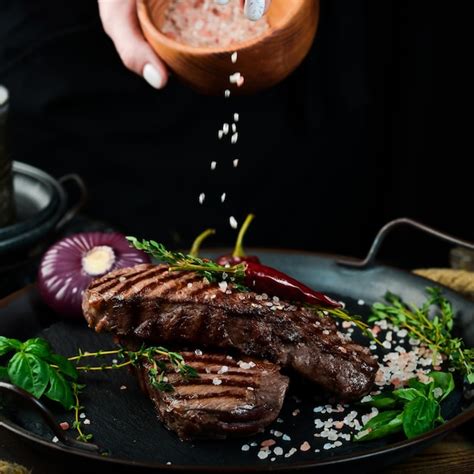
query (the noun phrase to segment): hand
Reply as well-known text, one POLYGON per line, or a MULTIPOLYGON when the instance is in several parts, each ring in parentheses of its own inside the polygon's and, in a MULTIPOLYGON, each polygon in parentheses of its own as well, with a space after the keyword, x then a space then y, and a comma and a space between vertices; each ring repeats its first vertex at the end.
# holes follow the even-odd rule
MULTIPOLYGON (((262 17, 267 11, 270 4, 271 0, 240 0, 243 5, 245 15, 252 21, 256 21, 262 18, 262 17)), ((220 2, 227 3, 228 0, 217 0, 220 4, 220 2)))
POLYGON ((112 40, 119 55, 125 66, 132 71, 141 76, 153 87, 157 89, 161 89, 166 85, 168 78, 167 70, 163 61, 159 58, 143 36, 138 20, 136 10, 136 0, 98 0, 99 12, 104 29, 107 34, 112 40))

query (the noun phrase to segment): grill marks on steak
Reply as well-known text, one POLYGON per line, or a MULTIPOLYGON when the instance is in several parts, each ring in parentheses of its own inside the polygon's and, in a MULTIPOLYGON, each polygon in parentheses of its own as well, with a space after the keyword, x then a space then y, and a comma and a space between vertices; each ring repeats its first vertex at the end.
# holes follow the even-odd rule
POLYGON ((153 343, 212 347, 227 351, 236 351, 247 355, 265 359, 290 368, 346 400, 358 398, 368 393, 372 387, 378 365, 367 349, 353 343, 347 343, 339 336, 333 318, 316 315, 309 309, 284 302, 265 300, 253 292, 243 293, 229 290, 223 292, 216 284, 210 284, 199 275, 191 272, 169 272, 166 265, 156 266, 144 264, 127 269, 117 270, 94 282, 84 295, 83 310, 90 327, 98 331, 110 331, 119 336, 136 337, 153 343))
POLYGON ((199 377, 183 380, 179 374, 172 372, 167 373, 169 383, 173 384, 174 390, 170 392, 165 392, 155 389, 150 382, 149 372, 152 364, 145 361, 137 371, 141 387, 150 397, 161 420, 182 439, 201 438, 225 438, 231 436, 245 436, 260 432, 276 418, 280 412, 288 385, 288 378, 279 373, 279 367, 272 363, 245 358, 245 363, 250 363, 250 367, 238 363, 236 359, 220 354, 197 354, 192 352, 182 352, 185 362, 198 372, 199 377))

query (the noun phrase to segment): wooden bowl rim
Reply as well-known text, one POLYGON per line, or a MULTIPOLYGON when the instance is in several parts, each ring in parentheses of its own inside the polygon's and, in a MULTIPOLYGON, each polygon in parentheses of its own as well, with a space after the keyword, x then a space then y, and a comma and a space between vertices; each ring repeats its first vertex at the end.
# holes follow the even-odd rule
POLYGON ((293 9, 288 14, 285 19, 285 23, 276 27, 270 26, 269 30, 263 34, 245 41, 234 44, 228 47, 213 47, 191 46, 174 40, 162 33, 158 27, 154 23, 149 13, 148 4, 149 0, 138 0, 137 5, 137 11, 140 23, 146 26, 151 33, 161 44, 179 52, 199 56, 199 55, 222 54, 230 54, 247 49, 261 42, 270 37, 276 32, 284 28, 286 24, 290 23, 297 14, 299 10, 308 0, 298 0, 298 2, 293 4, 293 9))

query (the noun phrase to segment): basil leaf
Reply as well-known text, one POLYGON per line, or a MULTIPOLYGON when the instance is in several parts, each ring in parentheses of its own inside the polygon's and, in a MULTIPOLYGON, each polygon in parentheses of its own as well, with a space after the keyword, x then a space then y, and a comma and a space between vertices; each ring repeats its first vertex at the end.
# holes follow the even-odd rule
POLYGON ((70 383, 66 381, 62 374, 52 367, 48 367, 49 369, 49 385, 48 390, 43 394, 50 399, 58 402, 62 404, 65 409, 69 410, 73 408, 74 404, 74 398, 70 383))
POLYGON ((372 399, 366 402, 363 402, 364 405, 368 405, 381 409, 391 408, 395 406, 397 402, 397 399, 393 397, 389 394, 385 394, 383 393, 372 397, 372 399))
POLYGON ((412 438, 422 434, 433 429, 435 422, 439 415, 440 407, 436 401, 424 397, 420 397, 411 401, 405 406, 403 420, 403 428, 407 438, 412 438))
POLYGON ((20 350, 22 346, 22 344, 19 340, 7 338, 3 336, 0 336, 0 356, 1 356, 13 350, 20 350))
POLYGON ((7 367, 0 367, 0 381, 9 381, 8 371, 7 367))
POLYGON ((400 414, 402 412, 399 410, 393 410, 389 411, 381 412, 372 418, 364 425, 364 429, 369 428, 375 429, 386 424, 400 414))
POLYGON ((45 359, 51 354, 51 347, 49 343, 45 340, 40 338, 33 338, 35 339, 30 339, 25 342, 23 346, 23 350, 25 353, 29 353, 33 354, 38 357, 45 359))
POLYGON ((408 386, 417 390, 423 394, 427 396, 430 392, 432 388, 433 383, 431 382, 426 384, 421 382, 415 377, 408 380, 408 386))
MULTIPOLYGON (((403 412, 392 412, 391 418, 382 422, 377 422, 374 427, 367 427, 368 423, 381 415, 378 415, 370 420, 364 427, 365 428, 353 437, 354 441, 367 441, 377 439, 393 434, 400 432, 402 430, 403 420, 403 412), (399 413, 395 416, 393 416, 393 413, 399 413)), ((389 412, 384 412, 383 415, 389 412)))
POLYGON ((11 381, 14 384, 30 393, 37 398, 40 398, 44 392, 48 383, 49 377, 49 367, 44 361, 32 354, 21 352, 17 352, 8 363, 8 374, 11 381))
POLYGON ((447 372, 432 371, 428 374, 434 381, 434 388, 441 388, 444 394, 438 399, 439 401, 444 399, 455 389, 455 385, 453 377, 451 373, 447 372))
POLYGON ((467 380, 469 384, 474 384, 474 372, 467 375, 467 380))
POLYGON ((395 390, 392 392, 397 398, 401 400, 405 403, 414 399, 418 397, 424 397, 424 394, 422 393, 418 390, 414 388, 404 388, 406 389, 401 389, 395 390))
POLYGON ((48 362, 58 366, 59 370, 65 375, 69 377, 74 380, 77 380, 78 376, 77 370, 73 363, 63 356, 58 354, 52 354, 47 358, 48 362))

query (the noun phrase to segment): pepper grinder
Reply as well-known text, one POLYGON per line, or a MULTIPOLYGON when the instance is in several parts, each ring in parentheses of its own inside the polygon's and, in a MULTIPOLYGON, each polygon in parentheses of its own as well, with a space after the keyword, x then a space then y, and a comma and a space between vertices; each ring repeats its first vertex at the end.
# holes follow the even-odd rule
POLYGON ((0 85, 0 228, 12 223, 14 218, 13 186, 12 169, 12 164, 7 155, 6 142, 6 125, 8 112, 9 98, 8 90, 4 87, 0 85))

